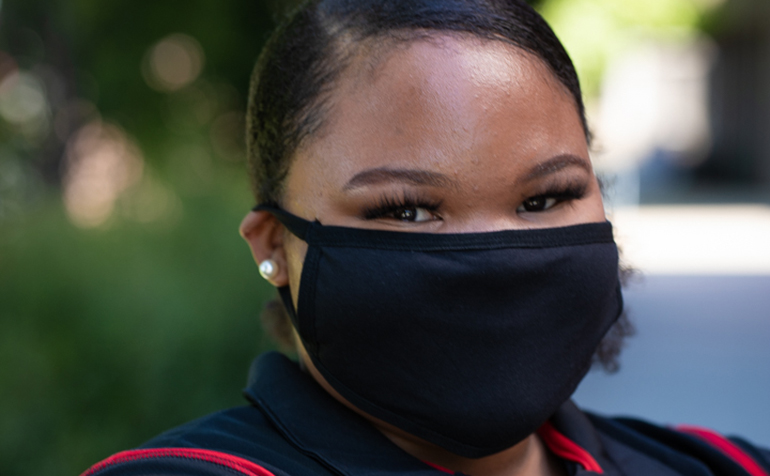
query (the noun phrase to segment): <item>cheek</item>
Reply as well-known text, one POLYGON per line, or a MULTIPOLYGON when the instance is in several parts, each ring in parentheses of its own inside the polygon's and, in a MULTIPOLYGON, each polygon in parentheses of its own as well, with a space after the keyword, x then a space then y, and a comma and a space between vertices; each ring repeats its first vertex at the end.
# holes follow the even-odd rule
POLYGON ((591 195, 585 202, 584 213, 585 222, 600 222, 605 220, 606 216, 600 187, 597 180, 594 177, 593 181, 591 195))

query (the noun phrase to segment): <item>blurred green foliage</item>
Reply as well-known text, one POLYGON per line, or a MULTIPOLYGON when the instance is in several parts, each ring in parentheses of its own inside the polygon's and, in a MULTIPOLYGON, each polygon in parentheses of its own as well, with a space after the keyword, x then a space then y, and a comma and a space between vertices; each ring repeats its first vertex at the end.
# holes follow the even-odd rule
MULTIPOLYGON (((157 433, 207 412, 242 403, 239 393, 252 357, 270 345, 260 332, 258 314, 262 301, 269 295, 235 230, 242 214, 239 208, 249 203, 245 193, 185 200, 185 216, 174 228, 117 224, 106 230, 86 231, 73 227, 54 200, 0 231, 0 328, 0 463, 3 475, 42 474, 51 475, 78 474, 94 462, 120 450, 133 447, 157 433)), ((243 179, 233 182, 243 188, 243 179)))
MULTIPOLYGON (((215 410, 242 403, 240 393, 252 358, 272 345, 259 328, 259 311, 273 291, 260 279, 246 247, 237 235, 238 222, 252 204, 244 164, 242 122, 250 70, 277 16, 295 1, 125 0, 3 0, 0 7, 0 95, 10 71, 28 72, 31 78, 31 103, 13 106, 33 108, 37 82, 47 101, 32 121, 14 123, 0 118, 0 475, 77 475, 91 464, 115 452, 138 445, 159 432, 215 410), (70 165, 65 158, 80 127, 97 121, 115 124, 140 152, 143 178, 115 196, 108 217, 94 226, 78 227, 62 201, 70 165), (181 89, 163 92, 152 89, 142 72, 150 51, 162 39, 179 32, 199 42, 204 61, 202 74, 181 89)), ((634 2, 580 0, 579 8, 571 1, 544 0, 535 2, 552 21, 577 59, 591 91, 596 89, 606 53, 597 60, 586 52, 600 44, 607 49, 638 12, 649 25, 694 25, 692 1, 672 1, 634 2), (610 32, 592 39, 585 35, 587 20, 601 23, 592 33, 610 32), (598 8, 602 14, 574 24, 569 20, 598 8)))
MULTIPOLYGON (((45 86, 47 101, 42 127, 30 133, 21 125, 0 120, 0 475, 73 475, 115 452, 135 446, 161 431, 216 410, 244 403, 240 395, 251 359, 272 345, 260 330, 259 315, 262 305, 273 293, 259 276, 248 249, 236 232, 241 219, 252 204, 241 147, 219 148, 214 133, 219 116, 243 112, 251 68, 284 2, 184 1, 4 0, 0 14, 0 49, 19 71, 31 71, 45 86), (109 219, 95 228, 82 228, 73 224, 62 203, 67 145, 82 124, 97 119, 118 125, 142 152, 144 180, 120 196, 109 219), (141 65, 152 46, 171 33, 182 33, 199 41, 205 60, 204 72, 192 84, 176 92, 157 92, 146 85, 141 65), (94 110, 60 128, 60 115, 71 102, 88 103, 94 110), (137 218, 136 207, 152 208, 159 191, 174 207, 137 218)), ((234 124, 236 139, 243 125, 234 124)))
POLYGON ((723 2, 716 0, 625 0, 621 2, 614 0, 546 0, 537 7, 565 45, 577 69, 585 96, 593 97, 598 94, 603 73, 609 61, 622 54, 635 43, 647 40, 657 40, 682 41, 699 35, 705 18, 723 2))

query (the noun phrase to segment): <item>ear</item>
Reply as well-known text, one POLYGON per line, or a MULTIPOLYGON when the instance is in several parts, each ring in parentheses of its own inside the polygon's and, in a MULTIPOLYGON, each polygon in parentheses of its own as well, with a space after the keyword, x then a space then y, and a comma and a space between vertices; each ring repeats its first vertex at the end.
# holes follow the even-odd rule
POLYGON ((239 228, 240 234, 248 244, 252 252, 253 257, 257 265, 268 259, 273 260, 279 269, 275 277, 268 281, 276 287, 286 286, 288 282, 288 270, 283 238, 284 234, 284 228, 273 215, 265 211, 251 211, 244 218, 239 228))

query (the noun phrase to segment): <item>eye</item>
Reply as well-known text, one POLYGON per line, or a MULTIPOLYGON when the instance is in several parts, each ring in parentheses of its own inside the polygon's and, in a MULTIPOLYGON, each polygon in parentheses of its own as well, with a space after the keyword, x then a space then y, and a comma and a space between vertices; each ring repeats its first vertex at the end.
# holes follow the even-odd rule
POLYGON ((403 207, 383 215, 384 218, 390 218, 401 221, 408 222, 423 222, 436 219, 434 215, 429 209, 418 207, 403 207))
POLYGON ((586 182, 576 182, 546 187, 542 193, 525 199, 521 205, 517 208, 517 213, 534 213, 546 211, 560 204, 584 198, 586 194, 588 185, 586 182))
POLYGON ((418 196, 408 192, 405 192, 398 196, 384 196, 379 199, 378 202, 364 209, 363 213, 363 217, 368 220, 377 220, 381 219, 398 221, 408 223, 417 223, 437 220, 441 220, 438 210, 441 206, 441 201, 437 201, 418 196))
POLYGON ((529 198, 522 203, 516 211, 520 213, 525 212, 540 212, 548 210, 560 202, 560 200, 554 197, 542 196, 538 196, 529 198))

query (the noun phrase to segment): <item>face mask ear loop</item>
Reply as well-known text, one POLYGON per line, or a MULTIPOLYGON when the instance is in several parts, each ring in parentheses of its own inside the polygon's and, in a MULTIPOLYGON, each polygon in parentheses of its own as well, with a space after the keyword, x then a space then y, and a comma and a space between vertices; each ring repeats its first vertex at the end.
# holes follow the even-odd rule
POLYGON ((297 314, 295 308, 293 304, 292 298, 289 286, 287 285, 278 288, 277 290, 288 315, 292 323, 296 329, 298 329, 297 314))
POLYGON ((260 204, 251 209, 254 211, 266 211, 270 213, 274 216, 293 234, 304 241, 306 241, 306 237, 311 223, 276 206, 268 204, 260 204))
MULTIPOLYGON (((306 238, 311 222, 296 216, 274 205, 268 204, 261 204, 254 207, 252 211, 265 211, 270 213, 274 216, 293 234, 304 241, 306 238)), ((292 298, 289 286, 288 285, 277 288, 278 292, 284 306, 295 328, 298 329, 297 314, 292 298)))

